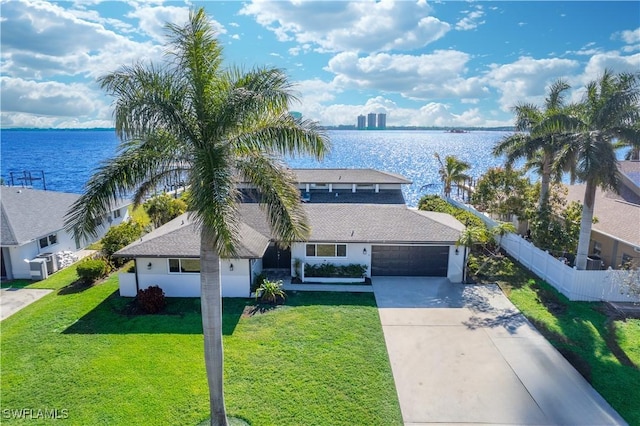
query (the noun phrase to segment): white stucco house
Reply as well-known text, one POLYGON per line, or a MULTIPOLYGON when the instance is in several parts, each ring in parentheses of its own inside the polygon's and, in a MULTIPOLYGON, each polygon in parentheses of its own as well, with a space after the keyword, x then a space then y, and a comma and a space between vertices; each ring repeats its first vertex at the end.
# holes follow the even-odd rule
MULTIPOLYGON (((295 169, 311 229, 310 240, 295 242, 288 248, 280 248, 274 240, 254 194, 247 188, 246 202, 241 204, 241 240, 237 259, 221 259, 222 297, 250 297, 250 288, 255 276, 265 269, 284 269, 295 275, 294 265, 296 260, 309 264, 328 262, 339 265, 355 263, 367 266, 366 276, 373 279, 377 276, 445 276, 452 282, 462 282, 463 251, 455 246, 464 225, 448 214, 421 211, 406 207, 400 186, 411 182, 401 176, 369 169, 295 169)), ((120 295, 134 297, 139 289, 158 284, 169 297, 198 297, 200 292, 199 233, 186 214, 157 229, 116 253, 117 256, 135 258, 135 273, 120 274, 120 295)))
POLYGON ((0 238, 2 279, 42 279, 67 265, 60 261, 62 254, 71 255, 104 236, 109 227, 128 219, 128 201, 120 203, 101 219, 97 231, 98 235, 94 240, 77 241, 72 234, 64 230, 64 219, 69 209, 80 196, 76 194, 3 185, 0 189, 0 238), (46 269, 43 274, 37 268, 40 262, 45 263, 46 269))

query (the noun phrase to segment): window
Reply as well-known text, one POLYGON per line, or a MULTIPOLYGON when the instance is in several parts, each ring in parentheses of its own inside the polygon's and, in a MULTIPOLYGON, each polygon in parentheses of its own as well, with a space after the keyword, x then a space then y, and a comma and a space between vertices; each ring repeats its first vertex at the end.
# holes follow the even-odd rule
POLYGON ((596 255, 600 256, 601 254, 602 248, 601 243, 597 242, 594 242, 593 253, 595 255, 596 255))
POLYGON ((347 257, 346 244, 306 244, 306 257, 347 257))
POLYGON ((121 217, 121 213, 119 209, 118 210, 114 210, 113 213, 113 217, 114 219, 117 218, 121 217))
POLYGON ((41 249, 47 247, 51 245, 57 244, 57 234, 52 234, 48 236, 40 238, 39 241, 39 246, 41 249))
POLYGON ((200 273, 200 259, 168 259, 169 269, 169 273, 200 273))

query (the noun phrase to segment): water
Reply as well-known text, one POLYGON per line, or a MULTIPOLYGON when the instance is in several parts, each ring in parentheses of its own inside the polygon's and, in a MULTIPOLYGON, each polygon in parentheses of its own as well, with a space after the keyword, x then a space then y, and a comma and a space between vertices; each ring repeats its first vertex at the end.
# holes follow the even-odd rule
MULTIPOLYGON (((475 131, 467 133, 449 133, 441 131, 328 131, 332 146, 332 152, 320 163, 308 158, 291 158, 286 161, 291 167, 304 168, 371 168, 401 174, 414 183, 403 188, 408 205, 416 205, 420 197, 426 193, 438 193, 441 189, 437 172, 439 165, 433 154, 437 151, 442 158, 450 154, 471 164, 470 176, 478 177, 491 167, 501 165, 504 160, 491 156, 491 150, 495 143, 510 133, 491 131, 475 131), (431 185, 428 189, 420 189, 425 185, 431 185)), ((47 189, 64 192, 81 193, 86 182, 101 162, 116 154, 118 141, 113 130, 2 130, 1 135, 1 161, 0 172, 6 183, 10 181, 10 172, 14 173, 14 183, 19 184, 16 178, 22 176, 24 171, 37 172, 44 171, 47 189)), ((35 182, 34 187, 41 188, 41 182, 35 182)))

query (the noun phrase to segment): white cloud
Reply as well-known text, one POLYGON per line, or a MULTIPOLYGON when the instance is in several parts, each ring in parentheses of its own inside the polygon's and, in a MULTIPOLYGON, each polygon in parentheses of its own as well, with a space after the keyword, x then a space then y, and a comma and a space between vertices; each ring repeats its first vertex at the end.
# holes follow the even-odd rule
POLYGON ((515 62, 508 64, 492 64, 489 71, 481 78, 487 85, 497 88, 501 95, 499 101, 502 111, 508 111, 517 104, 523 102, 531 102, 539 105, 544 98, 546 87, 552 82, 562 77, 570 76, 579 66, 578 62, 573 60, 556 58, 550 59, 536 59, 529 57, 521 57, 515 62))
POLYGON ((451 29, 449 24, 429 15, 431 8, 423 1, 416 2, 385 0, 377 2, 294 2, 259 0, 255 0, 243 7, 241 14, 254 16, 257 22, 275 33, 280 41, 295 41, 300 44, 311 44, 317 46, 323 51, 359 51, 366 52, 396 50, 409 50, 422 47, 444 36, 451 29))
POLYGON ((1 77, 2 92, 1 107, 3 118, 3 123, 13 123, 12 125, 28 126, 32 123, 47 123, 47 127, 63 121, 76 121, 80 122, 84 120, 93 121, 97 117, 99 122, 109 122, 107 102, 102 93, 80 83, 65 84, 56 82, 38 82, 9 77, 1 77))
POLYGON ((640 43, 640 28, 638 28, 634 30, 630 30, 622 31, 620 34, 621 38, 625 43, 629 44, 640 43))
POLYGON ((476 9, 472 11, 468 11, 466 16, 456 23, 455 29, 461 31, 466 31, 474 29, 481 25, 485 23, 485 21, 481 21, 481 19, 485 14, 481 6, 476 6, 476 9))
POLYGON ((159 58, 162 53, 162 47, 148 42, 136 42, 123 35, 107 29, 101 24, 78 18, 73 12, 48 3, 32 3, 11 2, 3 3, 2 10, 4 21, 1 26, 2 44, 2 74, 9 76, 38 79, 53 78, 57 76, 83 76, 93 79, 126 63, 153 58, 159 58))
POLYGON ((407 98, 416 99, 424 99, 458 97, 470 98, 484 96, 486 91, 481 81, 477 78, 464 79, 465 67, 470 57, 465 53, 452 50, 444 50, 417 56, 380 53, 359 58, 354 52, 344 52, 337 55, 330 60, 326 69, 336 75, 334 81, 341 87, 356 87, 379 90, 385 92, 396 92, 407 98))
POLYGON ((585 67, 583 74, 579 78, 580 83, 584 85, 591 81, 598 79, 601 76, 605 69, 609 69, 613 70, 617 73, 624 72, 638 72, 640 69, 640 53, 628 56, 623 56, 618 52, 612 51, 598 54, 592 56, 585 67))

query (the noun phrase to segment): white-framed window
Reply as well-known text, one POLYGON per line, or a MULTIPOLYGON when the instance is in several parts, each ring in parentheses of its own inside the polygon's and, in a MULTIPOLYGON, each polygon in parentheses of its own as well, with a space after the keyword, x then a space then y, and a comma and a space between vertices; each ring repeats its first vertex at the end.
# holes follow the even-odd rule
POLYGON ((602 252, 602 248, 601 243, 600 243, 596 241, 595 240, 593 250, 593 254, 596 255, 600 256, 602 252))
POLYGON ((171 258, 169 258, 168 261, 169 273, 183 274, 187 274, 200 273, 200 259, 171 258))
POLYGON ((347 255, 346 244, 306 244, 306 257, 346 257, 347 255))
POLYGON ((39 247, 42 249, 47 247, 51 245, 57 244, 57 234, 50 234, 49 236, 43 237, 39 239, 39 247))
POLYGON ((118 209, 113 211, 113 217, 114 219, 119 218, 121 217, 121 213, 120 209, 118 209))

